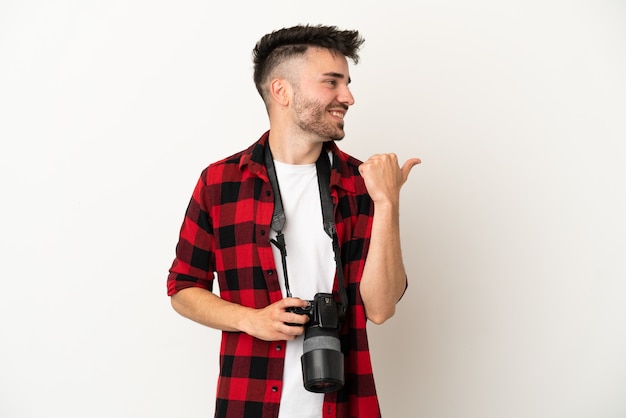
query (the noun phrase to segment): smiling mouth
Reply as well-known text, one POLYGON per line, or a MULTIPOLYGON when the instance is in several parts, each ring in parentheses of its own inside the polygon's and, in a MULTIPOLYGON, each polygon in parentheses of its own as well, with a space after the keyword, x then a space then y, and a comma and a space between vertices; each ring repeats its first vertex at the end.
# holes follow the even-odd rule
POLYGON ((345 112, 335 111, 330 111, 330 114, 333 116, 343 120, 345 115, 345 112))

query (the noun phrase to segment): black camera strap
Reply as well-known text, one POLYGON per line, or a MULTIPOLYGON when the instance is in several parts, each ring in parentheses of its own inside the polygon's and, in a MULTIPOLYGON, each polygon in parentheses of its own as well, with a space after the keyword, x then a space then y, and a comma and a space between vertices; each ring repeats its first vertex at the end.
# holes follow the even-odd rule
MULTIPOLYGON (((328 155, 325 149, 323 149, 316 162, 317 175, 323 219, 323 228, 332 240, 332 245, 336 266, 336 272, 338 279, 339 294, 341 302, 341 309, 340 314, 342 320, 347 310, 348 303, 342 264, 340 247, 334 220, 334 207, 330 191, 330 181, 331 167, 328 155)), ((270 183, 274 192, 274 210, 272 218, 271 228, 277 233, 276 238, 269 241, 280 250, 287 297, 292 297, 289 286, 286 258, 287 254, 285 240, 282 231, 286 222, 286 218, 283 206, 275 168, 269 144, 266 144, 265 165, 267 170, 270 183)))

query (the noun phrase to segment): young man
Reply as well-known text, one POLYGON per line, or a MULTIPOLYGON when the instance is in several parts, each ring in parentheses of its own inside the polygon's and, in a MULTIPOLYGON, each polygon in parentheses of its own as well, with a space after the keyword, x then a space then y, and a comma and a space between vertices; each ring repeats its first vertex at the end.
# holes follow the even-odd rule
POLYGON ((363 163, 342 152, 334 143, 344 137, 344 116, 354 100, 349 88, 350 79, 348 57, 356 64, 363 40, 357 31, 344 31, 330 26, 294 26, 264 35, 254 49, 254 81, 268 111, 270 129, 247 149, 207 167, 201 174, 182 224, 176 255, 168 277, 168 292, 175 310, 187 318, 223 331, 215 417, 241 418, 380 417, 380 411, 375 389, 366 333, 366 320, 379 324, 391 317, 407 285, 401 254, 399 226, 399 195, 412 167, 421 161, 414 157, 400 167, 394 154, 374 155, 363 163), (335 334, 341 342, 345 383, 341 389, 325 393, 313 393, 304 388, 300 358, 303 353, 304 333, 313 317, 293 309, 308 309, 316 294, 330 294, 340 308, 347 308, 335 334), (324 221, 322 198, 325 189, 318 182, 323 158, 332 166, 327 183, 332 200, 330 219, 334 220, 336 247, 324 221), (282 211, 286 222, 281 226, 273 223, 273 216, 282 211), (220 297, 212 293, 214 273, 218 280, 220 297))

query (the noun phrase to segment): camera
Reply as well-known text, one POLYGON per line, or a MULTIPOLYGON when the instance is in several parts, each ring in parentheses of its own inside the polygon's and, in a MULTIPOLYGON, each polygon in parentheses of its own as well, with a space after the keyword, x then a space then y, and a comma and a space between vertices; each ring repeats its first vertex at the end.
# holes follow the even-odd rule
POLYGON ((309 320, 305 325, 305 331, 303 347, 303 354, 301 358, 303 381, 306 390, 318 393, 326 393, 340 390, 344 385, 344 359, 338 334, 339 328, 342 319, 340 305, 334 301, 333 295, 328 293, 317 293, 306 308, 295 307, 289 310, 294 313, 308 316, 309 320))

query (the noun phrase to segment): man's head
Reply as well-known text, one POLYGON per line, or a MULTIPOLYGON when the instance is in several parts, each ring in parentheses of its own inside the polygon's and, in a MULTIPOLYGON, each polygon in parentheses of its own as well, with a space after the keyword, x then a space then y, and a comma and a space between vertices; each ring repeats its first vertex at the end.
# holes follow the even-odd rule
POLYGON ((257 88, 264 101, 270 117, 270 125, 278 130, 289 129, 290 135, 303 134, 321 141, 338 140, 344 137, 343 119, 348 108, 355 102, 348 86, 350 78, 347 60, 349 58, 356 64, 359 59, 358 51, 364 41, 356 31, 342 31, 333 26, 311 26, 307 25, 281 29, 264 36, 257 44, 254 50, 254 80, 257 88))
POLYGON ((364 41, 356 30, 340 30, 333 26, 323 26, 299 25, 293 27, 280 29, 263 36, 257 43, 253 51, 254 75, 254 82, 260 95, 267 104, 268 84, 276 69, 293 58, 304 56, 310 47, 317 47, 326 49, 350 59, 356 64, 359 59, 358 52, 364 41))

